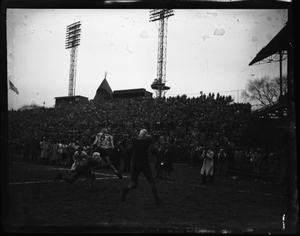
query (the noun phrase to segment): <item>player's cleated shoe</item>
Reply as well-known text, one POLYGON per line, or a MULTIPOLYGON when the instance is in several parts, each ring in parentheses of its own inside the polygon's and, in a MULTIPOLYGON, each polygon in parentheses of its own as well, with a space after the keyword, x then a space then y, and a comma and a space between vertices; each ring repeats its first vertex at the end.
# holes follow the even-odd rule
POLYGON ((126 199, 126 197, 130 190, 127 186, 126 188, 124 188, 122 193, 121 200, 124 202, 126 199))
POLYGON ((61 180, 62 179, 62 175, 63 174, 59 173, 54 177, 54 182, 58 181, 56 180, 61 180))
POLYGON ((122 179, 123 177, 120 173, 116 172, 114 173, 119 177, 117 178, 122 179))
POLYGON ((164 202, 161 197, 157 196, 155 198, 155 204, 158 205, 162 205, 163 201, 164 202))

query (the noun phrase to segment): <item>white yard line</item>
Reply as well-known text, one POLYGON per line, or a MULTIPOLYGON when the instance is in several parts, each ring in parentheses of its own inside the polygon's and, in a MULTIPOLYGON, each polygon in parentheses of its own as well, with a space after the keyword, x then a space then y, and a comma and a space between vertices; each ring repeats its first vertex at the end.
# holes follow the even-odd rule
MULTIPOLYGON (((96 175, 106 176, 108 177, 99 177, 94 180, 102 180, 113 179, 117 179, 118 177, 114 174, 101 173, 97 172, 92 172, 96 175)), ((10 183, 10 185, 14 185, 31 184, 48 183, 55 182, 52 180, 46 180, 42 181, 32 181, 20 182, 10 183)), ((49 169, 55 170, 66 171, 70 170, 70 168, 55 167, 51 166, 45 166, 49 169)), ((129 178, 129 176, 123 175, 122 175, 125 179, 129 178)), ((78 179, 82 181, 87 180, 84 178, 78 179)), ((60 182, 61 180, 57 181, 60 182)))
MULTIPOLYGON (((52 183, 55 181, 51 180, 46 180, 44 181, 32 181, 22 182, 10 183, 10 185, 16 185, 31 184, 47 183, 52 183)), ((119 177, 115 176, 110 176, 112 177, 103 177, 97 178, 94 180, 103 180, 116 179, 119 177)), ((88 180, 86 179, 82 178, 84 179, 78 179, 82 181, 88 180)), ((56 182, 63 182, 63 180, 59 180, 56 182)), ((126 177, 122 176, 124 177, 122 178, 128 178, 126 177)))

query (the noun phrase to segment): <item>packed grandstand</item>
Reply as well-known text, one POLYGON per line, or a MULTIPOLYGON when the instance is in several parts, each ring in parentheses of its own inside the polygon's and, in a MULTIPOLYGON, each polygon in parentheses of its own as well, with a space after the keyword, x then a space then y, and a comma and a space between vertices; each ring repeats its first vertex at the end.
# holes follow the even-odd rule
MULTIPOLYGON (((249 137, 251 121, 249 119, 251 112, 251 105, 247 103, 234 103, 231 97, 209 94, 191 98, 184 96, 171 97, 164 99, 142 98, 118 99, 106 99, 84 103, 78 103, 52 108, 39 108, 28 110, 8 111, 9 129, 9 142, 11 151, 15 157, 28 160, 33 156, 38 161, 41 154, 41 142, 46 141, 52 144, 65 144, 71 148, 71 144, 82 144, 88 152, 97 134, 103 127, 108 128, 109 133, 113 135, 115 144, 122 142, 124 139, 129 140, 136 135, 141 128, 146 128, 154 137, 156 141, 163 135, 165 142, 175 143, 176 151, 172 161, 189 164, 193 163, 193 152, 197 147, 204 146, 208 144, 214 147, 217 154, 223 148, 227 154, 229 162, 237 162, 237 171, 244 171, 243 165, 247 166, 254 165, 254 160, 250 158, 249 153, 259 150, 263 151, 259 163, 264 169, 272 166, 278 178, 283 162, 281 153, 285 144, 281 146, 265 144, 258 140, 249 137), (272 153, 272 159, 268 158, 272 153)), ((74 151, 68 149, 68 159, 72 159, 71 155, 74 151)), ((49 147, 49 156, 51 161, 52 151, 49 147)))

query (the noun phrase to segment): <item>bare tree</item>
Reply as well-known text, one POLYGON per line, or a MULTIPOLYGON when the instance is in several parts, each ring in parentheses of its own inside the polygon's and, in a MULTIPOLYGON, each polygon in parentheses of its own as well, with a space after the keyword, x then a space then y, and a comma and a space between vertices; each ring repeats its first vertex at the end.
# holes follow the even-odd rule
MULTIPOLYGON (((258 103, 257 106, 260 107, 265 107, 270 106, 278 102, 279 101, 280 93, 280 78, 278 77, 272 78, 271 80, 269 76, 264 76, 264 77, 251 80, 248 80, 245 90, 242 91, 241 97, 246 101, 258 103)), ((282 88, 283 94, 286 94, 287 90, 287 80, 286 76, 283 76, 282 81, 282 88)))

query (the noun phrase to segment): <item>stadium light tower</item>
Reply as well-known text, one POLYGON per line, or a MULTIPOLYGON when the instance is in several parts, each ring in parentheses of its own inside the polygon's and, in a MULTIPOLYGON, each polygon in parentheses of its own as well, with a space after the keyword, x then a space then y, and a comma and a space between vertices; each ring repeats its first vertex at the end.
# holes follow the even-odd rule
POLYGON ((80 21, 74 23, 67 26, 65 48, 69 50, 70 54, 70 62, 69 79, 69 83, 68 96, 74 96, 75 94, 76 75, 77 59, 77 55, 78 47, 80 44, 81 25, 80 21))
POLYGON ((153 9, 151 10, 150 11, 150 22, 159 21, 159 25, 158 32, 159 30, 158 39, 158 51, 157 72, 157 77, 151 85, 151 87, 156 93, 156 97, 160 98, 165 95, 165 93, 171 88, 165 85, 166 81, 166 66, 167 44, 167 33, 168 19, 169 17, 174 15, 173 10, 169 9, 153 9))

